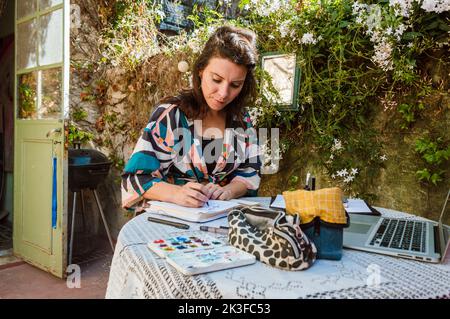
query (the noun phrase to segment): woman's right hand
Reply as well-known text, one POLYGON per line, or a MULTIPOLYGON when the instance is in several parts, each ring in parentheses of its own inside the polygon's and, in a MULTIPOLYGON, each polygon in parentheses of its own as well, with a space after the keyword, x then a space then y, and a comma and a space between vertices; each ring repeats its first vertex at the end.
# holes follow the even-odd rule
POLYGON ((182 186, 181 186, 176 194, 172 194, 174 195, 173 199, 173 203, 183 206, 190 207, 203 207, 204 203, 208 201, 208 197, 206 196, 208 193, 208 189, 203 185, 199 183, 193 182, 189 182, 182 186))

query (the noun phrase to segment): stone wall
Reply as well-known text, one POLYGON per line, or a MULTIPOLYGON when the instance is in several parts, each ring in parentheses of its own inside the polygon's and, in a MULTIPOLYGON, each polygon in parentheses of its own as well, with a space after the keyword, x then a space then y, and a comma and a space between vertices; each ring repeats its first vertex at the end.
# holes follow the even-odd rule
MULTIPOLYGON (((99 45, 100 30, 104 27, 96 15, 96 5, 94 0, 75 0, 81 9, 82 27, 71 31, 71 55, 72 63, 70 103, 72 110, 81 109, 87 111, 87 118, 77 122, 77 126, 95 134, 95 140, 85 147, 95 148, 108 155, 115 163, 107 181, 99 187, 99 195, 114 237, 116 237, 122 226, 131 217, 121 208, 120 175, 122 166, 128 159, 157 101, 165 96, 174 94, 188 84, 187 78, 177 70, 178 61, 185 60, 192 63, 188 52, 170 56, 157 55, 131 71, 99 63, 101 56, 99 45)), ((413 145, 415 140, 430 131, 449 138, 450 116, 450 105, 448 85, 448 70, 437 64, 432 67, 431 74, 435 75, 434 81, 445 84, 438 93, 427 100, 427 107, 410 130, 399 130, 399 113, 395 110, 385 111, 381 105, 373 113, 372 123, 379 133, 378 137, 388 158, 378 177, 366 183, 367 191, 377 196, 370 204, 408 212, 430 218, 436 218, 440 212, 445 195, 449 186, 448 180, 450 172, 446 172, 445 181, 437 187, 426 186, 418 181, 414 172, 420 168, 419 157, 415 154, 413 145)), ((260 191, 260 196, 272 196, 280 193, 288 187, 300 188, 308 171, 314 173, 317 178, 317 188, 323 188, 337 184, 317 165, 319 157, 312 146, 299 141, 283 158, 278 174, 263 176, 260 191), (293 174, 300 177, 298 183, 290 184, 290 178, 293 174)), ((86 199, 88 208, 96 212, 95 202, 91 195, 87 194, 86 199)), ((450 224, 450 216, 445 220, 450 224)))

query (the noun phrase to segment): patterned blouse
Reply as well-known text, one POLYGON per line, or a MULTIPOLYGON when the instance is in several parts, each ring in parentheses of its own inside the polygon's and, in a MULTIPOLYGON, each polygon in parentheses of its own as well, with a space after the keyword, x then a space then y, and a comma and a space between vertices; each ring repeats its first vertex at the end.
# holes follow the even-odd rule
POLYGON ((122 175, 122 208, 133 210, 143 203, 143 194, 156 183, 163 181, 178 185, 182 185, 188 182, 196 182, 197 178, 203 182, 217 183, 222 186, 234 180, 244 183, 247 187, 247 196, 256 196, 260 182, 260 172, 261 164, 256 132, 252 126, 248 113, 243 116, 243 125, 235 119, 227 120, 221 153, 213 170, 208 174, 207 163, 203 154, 201 137, 196 134, 194 128, 194 121, 189 120, 183 111, 173 104, 163 104, 158 106, 152 114, 150 120, 139 139, 122 175))

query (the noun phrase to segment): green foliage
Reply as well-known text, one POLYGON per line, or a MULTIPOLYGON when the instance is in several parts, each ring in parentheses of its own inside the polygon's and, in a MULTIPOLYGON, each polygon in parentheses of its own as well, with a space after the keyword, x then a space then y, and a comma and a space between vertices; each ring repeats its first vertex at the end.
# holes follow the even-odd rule
POLYGON ((68 137, 69 145, 73 147, 77 144, 84 144, 90 141, 95 137, 92 133, 84 131, 78 128, 73 124, 71 124, 73 123, 69 124, 69 132, 68 137))
POLYGON ((429 139, 428 137, 424 137, 417 140, 415 144, 415 151, 420 154, 423 161, 423 163, 426 167, 419 170, 416 173, 420 181, 432 182, 435 186, 439 182, 443 180, 443 177, 446 171, 444 168, 448 167, 448 163, 450 158, 450 145, 444 141, 442 137, 439 137, 434 140, 429 139))
POLYGON ((83 108, 75 108, 72 112, 71 116, 72 120, 76 121, 77 122, 84 120, 87 118, 88 114, 83 108))
POLYGON ((408 129, 412 123, 416 122, 416 116, 417 112, 423 110, 425 107, 423 103, 419 102, 418 104, 409 104, 403 103, 398 106, 398 111, 402 116, 403 121, 400 126, 401 129, 408 129))
MULTIPOLYGON (((225 20, 226 12, 220 8, 195 5, 193 12, 188 18, 194 25, 194 31, 169 38, 158 33, 157 26, 161 18, 158 2, 147 0, 134 1, 124 0, 116 2, 110 29, 105 31, 104 39, 103 62, 133 69, 152 55, 164 53, 185 52, 196 55, 215 28, 225 23, 253 29, 258 36, 258 46, 260 53, 269 52, 295 53, 302 74, 299 93, 299 111, 280 111, 269 97, 277 95, 269 74, 257 66, 256 72, 259 97, 249 109, 253 123, 260 127, 278 127, 286 149, 303 141, 311 141, 315 152, 321 157, 320 162, 331 177, 342 182, 347 189, 357 192, 379 173, 385 159, 374 120, 374 114, 380 101, 386 112, 395 111, 401 116, 400 128, 404 130, 411 129, 421 116, 425 107, 424 100, 433 90, 428 71, 423 62, 440 49, 448 49, 448 12, 438 13, 424 11, 418 2, 413 2, 406 15, 402 14, 402 7, 389 1, 317 0, 265 1, 241 0, 239 6, 241 15, 234 19, 225 20), (342 144, 342 148, 336 150, 336 141, 342 144)), ((436 184, 443 175, 441 170, 425 167, 420 178, 436 184)), ((449 57, 445 55, 437 59, 444 69, 449 66, 449 57)), ((105 116, 105 122, 116 120, 105 116)))
POLYGON ((30 85, 26 83, 23 83, 19 85, 18 89, 20 105, 20 110, 19 110, 21 118, 26 118, 34 115, 36 111, 36 105, 35 101, 36 97, 36 92, 30 85))
POLYGON ((288 185, 287 190, 292 191, 298 189, 298 184, 300 180, 300 178, 296 175, 291 175, 288 180, 288 185))

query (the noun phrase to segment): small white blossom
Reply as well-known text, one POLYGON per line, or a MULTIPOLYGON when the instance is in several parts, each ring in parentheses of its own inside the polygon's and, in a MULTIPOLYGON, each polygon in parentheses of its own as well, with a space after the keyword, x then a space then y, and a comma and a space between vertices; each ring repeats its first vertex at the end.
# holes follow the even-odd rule
POLYGON ((432 12, 441 13, 445 11, 450 11, 450 1, 448 0, 424 0, 421 7, 424 10, 428 12, 432 12))
POLYGON ((348 172, 346 168, 345 168, 341 170, 336 172, 337 176, 342 177, 344 177, 348 175, 348 172))
POLYGON ((315 39, 314 40, 314 35, 311 33, 304 33, 300 41, 303 44, 314 44, 318 41, 315 39))
POLYGON ((386 155, 382 155, 381 157, 380 155, 380 160, 385 161, 387 160, 387 156, 386 155))
POLYGON ((354 180, 354 176, 350 175, 348 176, 345 178, 344 178, 343 182, 346 183, 348 183, 354 180))
POLYGON ((415 0, 390 0, 389 3, 389 4, 391 7, 395 7, 395 13, 396 15, 400 15, 404 17, 409 17, 412 8, 413 2, 417 1, 415 0))
POLYGON ((332 147, 331 148, 331 152, 334 153, 339 151, 343 149, 342 144, 342 142, 338 139, 334 139, 334 143, 332 147))
POLYGON ((379 65, 384 71, 392 70, 393 68, 391 57, 393 49, 390 43, 386 41, 382 41, 382 42, 374 45, 375 53, 372 59, 375 63, 379 65))
POLYGON ((284 38, 289 34, 290 30, 290 22, 289 20, 285 20, 279 25, 278 30, 280 32, 280 36, 283 38, 284 38))

